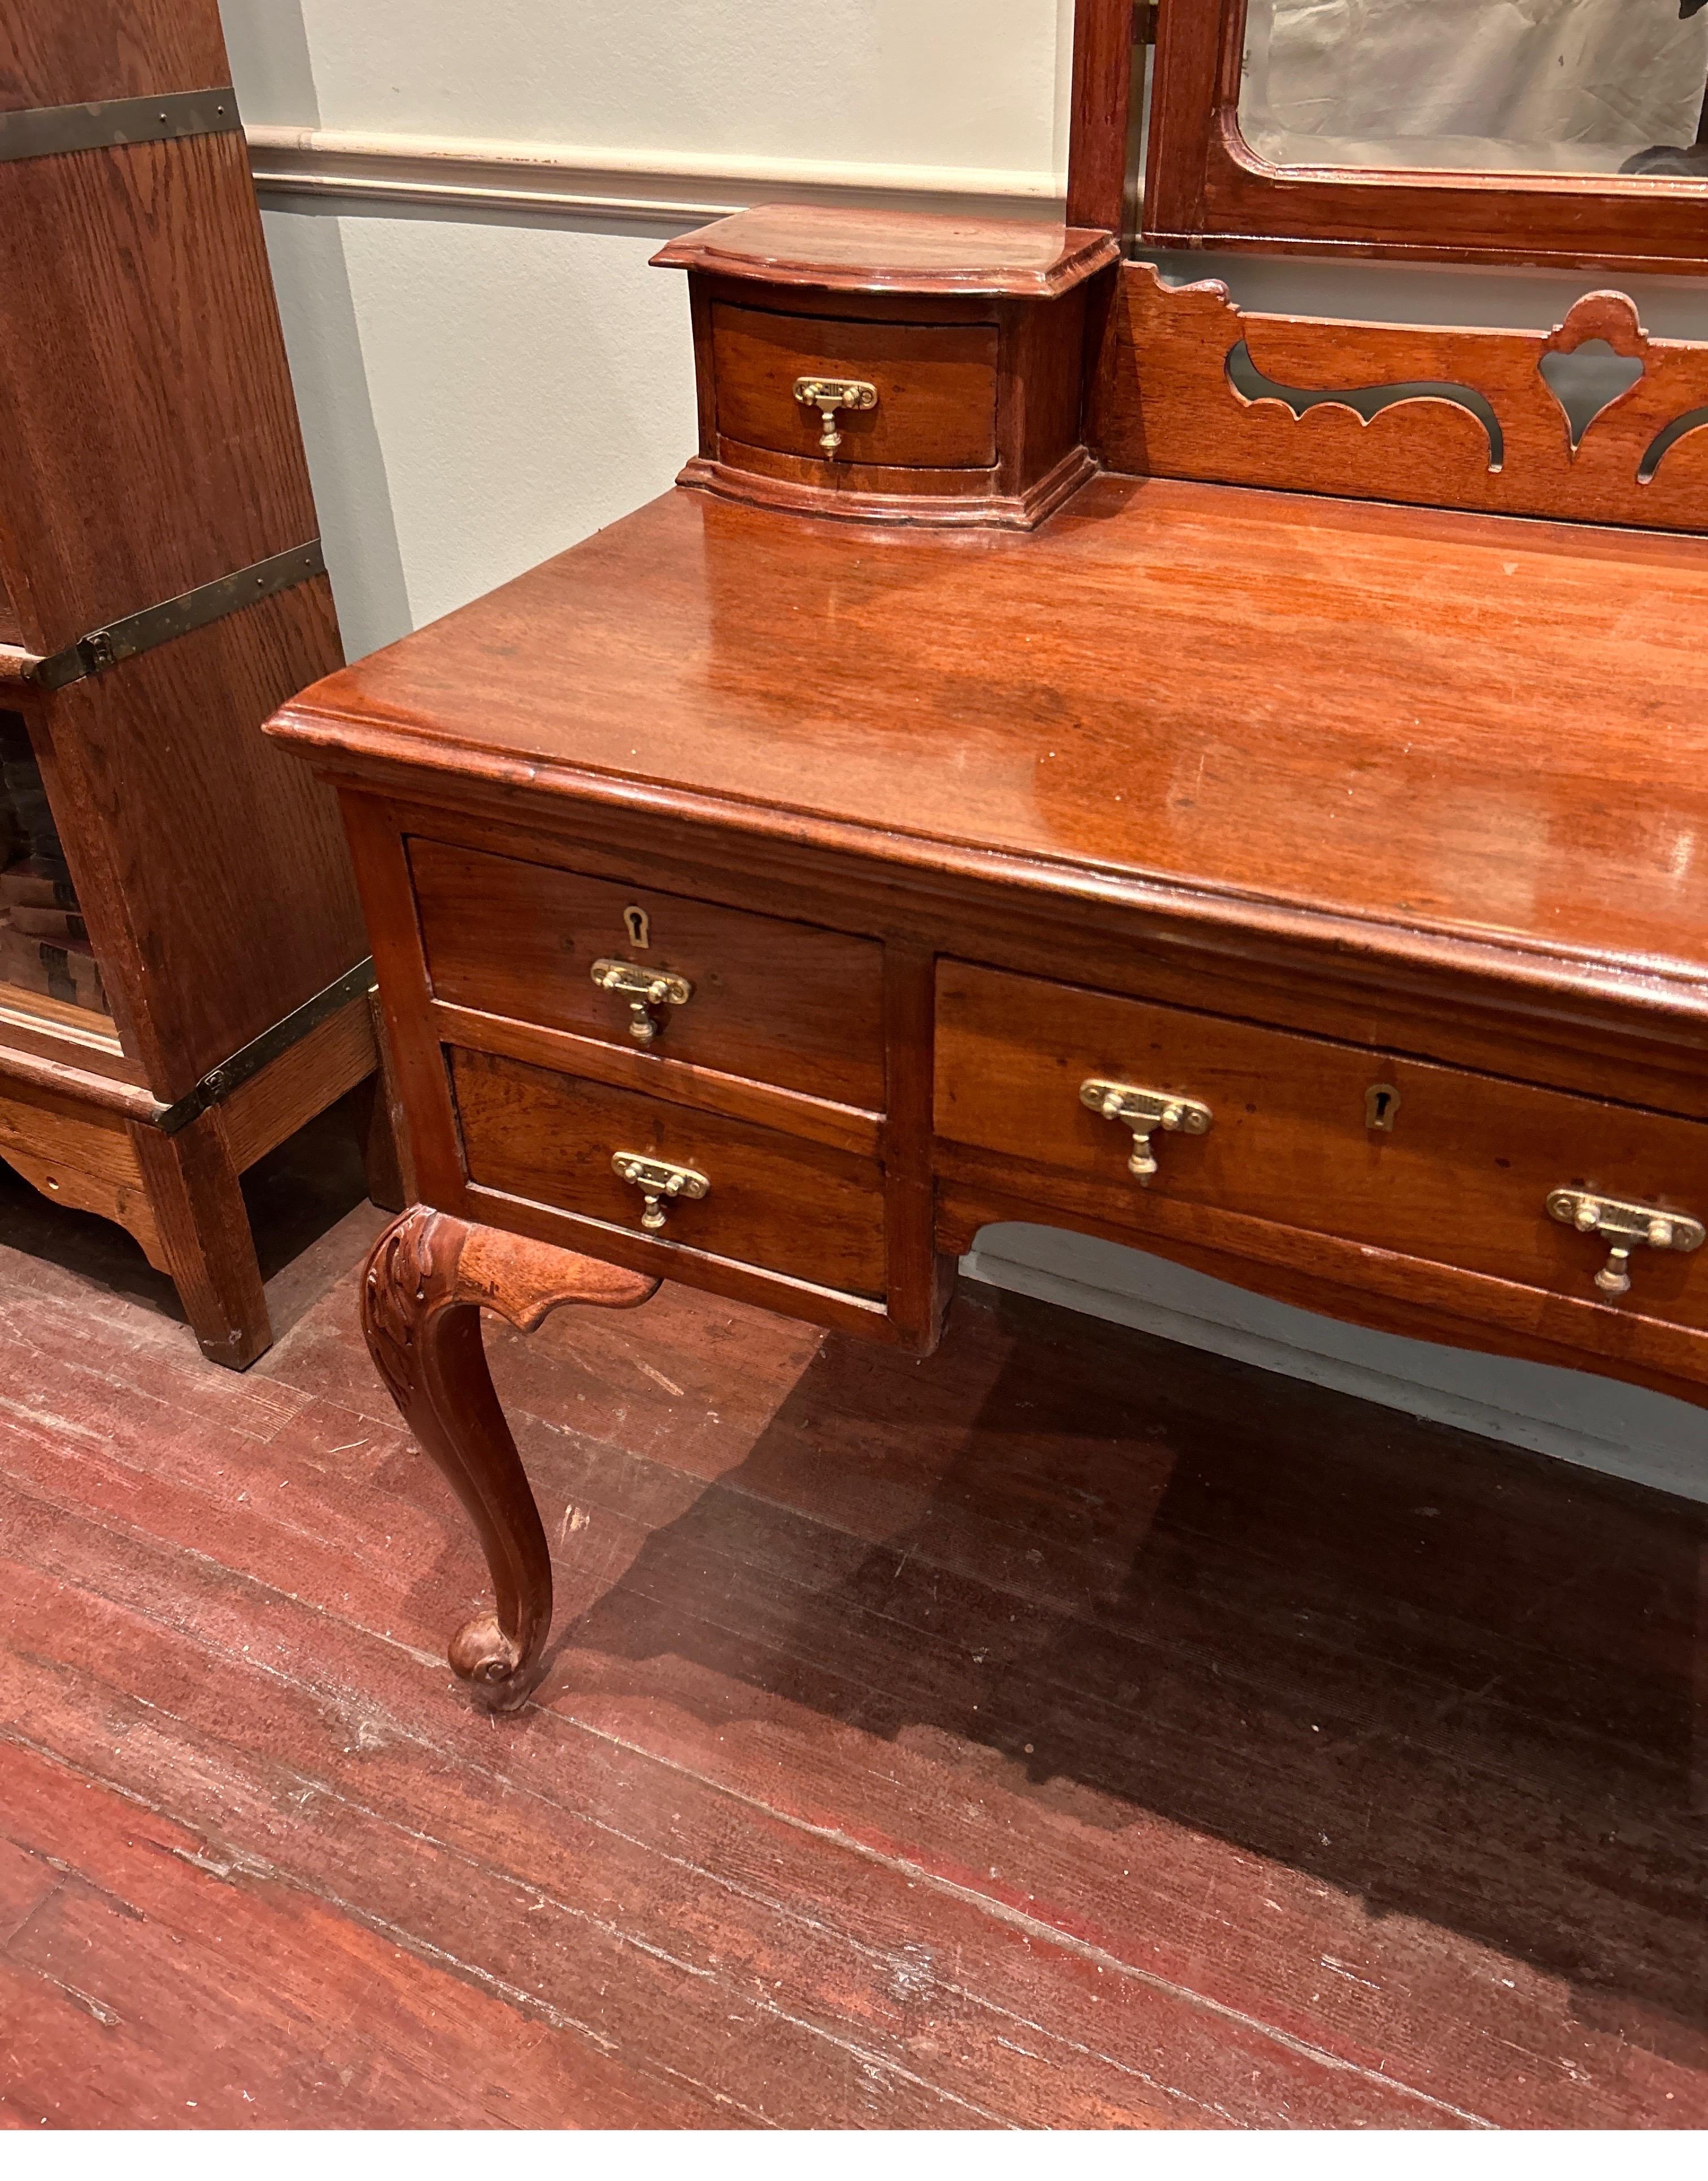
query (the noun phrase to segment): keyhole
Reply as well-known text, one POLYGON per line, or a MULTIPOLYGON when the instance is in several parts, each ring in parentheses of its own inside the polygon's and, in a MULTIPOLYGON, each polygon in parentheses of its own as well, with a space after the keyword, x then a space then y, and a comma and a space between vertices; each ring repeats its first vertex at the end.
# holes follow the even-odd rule
POLYGON ((650 945, 650 921, 647 913, 637 906, 630 906, 624 911, 624 919, 630 944, 637 950, 648 952, 650 945))
POLYGON ((1366 1127, 1371 1129, 1384 1132, 1392 1132, 1401 1102, 1400 1094, 1392 1085, 1375 1085, 1368 1090, 1366 1102, 1366 1127))

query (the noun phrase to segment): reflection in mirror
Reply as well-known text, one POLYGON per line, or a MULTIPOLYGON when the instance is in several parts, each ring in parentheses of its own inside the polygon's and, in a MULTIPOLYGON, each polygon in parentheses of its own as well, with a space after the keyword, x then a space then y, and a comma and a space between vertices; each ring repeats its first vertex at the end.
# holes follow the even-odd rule
POLYGON ((1249 0, 1239 119, 1244 141, 1259 157, 1277 166, 1411 171, 1492 171, 1708 179, 1708 0, 1249 0))

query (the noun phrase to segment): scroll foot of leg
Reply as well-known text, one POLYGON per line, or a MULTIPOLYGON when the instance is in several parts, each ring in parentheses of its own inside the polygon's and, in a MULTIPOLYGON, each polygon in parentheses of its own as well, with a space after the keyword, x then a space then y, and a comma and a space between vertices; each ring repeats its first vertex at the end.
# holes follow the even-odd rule
POLYGON ((562 1303, 631 1309, 650 1299, 658 1282, 568 1251, 468 1223, 419 1205, 406 1212, 381 1236, 368 1262, 362 1285, 362 1326, 372 1355, 409 1428, 450 1483, 477 1528, 497 1593, 497 1612, 471 1620, 451 1642, 449 1661, 458 1676, 494 1709, 518 1705, 533 1685, 552 1618, 552 1583, 548 1543, 534 1498, 491 1381, 479 1328, 479 1310, 489 1307, 526 1332, 562 1303))
POLYGON ((524 1663, 513 1640, 506 1635, 497 1615, 481 1615, 469 1621, 454 1637, 449 1648, 449 1662, 459 1676, 476 1689, 499 1696, 515 1689, 520 1670, 524 1663))

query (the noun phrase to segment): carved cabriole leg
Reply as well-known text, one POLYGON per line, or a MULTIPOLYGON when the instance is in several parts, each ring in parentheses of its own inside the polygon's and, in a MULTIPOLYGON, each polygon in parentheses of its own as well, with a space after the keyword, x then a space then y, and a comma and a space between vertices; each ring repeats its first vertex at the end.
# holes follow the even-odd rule
POLYGON ((458 1675, 495 1705, 519 1703, 532 1686, 552 1619, 552 1582, 546 1536, 535 1500, 492 1382, 481 1337, 479 1310, 491 1308, 521 1331, 532 1331, 559 1304, 578 1303, 620 1310, 638 1306, 657 1292, 657 1280, 417 1206, 406 1212, 381 1236, 368 1261, 362 1285, 363 1328, 371 1353, 409 1428, 446 1477, 477 1527, 497 1594, 497 1614, 476 1617, 452 1639, 449 1660, 458 1675))

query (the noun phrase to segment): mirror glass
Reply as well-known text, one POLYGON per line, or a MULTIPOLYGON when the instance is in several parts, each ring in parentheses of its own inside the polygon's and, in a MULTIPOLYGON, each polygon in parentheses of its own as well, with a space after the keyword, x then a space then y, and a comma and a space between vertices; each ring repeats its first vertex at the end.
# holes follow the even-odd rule
POLYGON ((1487 171, 1708 179, 1708 0, 1248 0, 1239 117, 1241 132, 1253 152, 1276 166, 1411 171, 1487 171))

